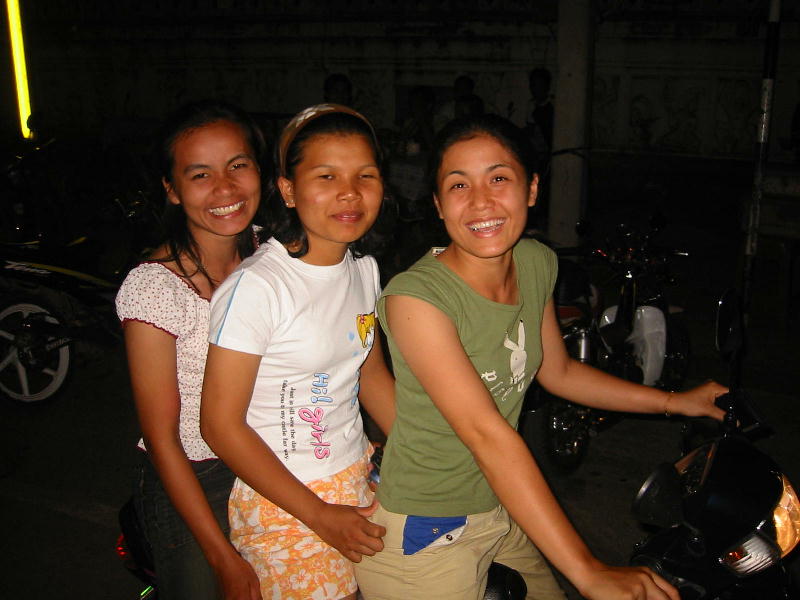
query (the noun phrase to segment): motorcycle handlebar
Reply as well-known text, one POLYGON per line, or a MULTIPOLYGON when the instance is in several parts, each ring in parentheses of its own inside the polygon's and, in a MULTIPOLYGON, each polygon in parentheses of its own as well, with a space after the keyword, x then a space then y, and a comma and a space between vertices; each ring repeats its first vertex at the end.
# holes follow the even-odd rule
POLYGON ((715 399, 716 406, 725 411, 726 415, 722 425, 726 433, 739 432, 751 439, 770 436, 775 431, 760 416, 742 391, 725 393, 715 399))

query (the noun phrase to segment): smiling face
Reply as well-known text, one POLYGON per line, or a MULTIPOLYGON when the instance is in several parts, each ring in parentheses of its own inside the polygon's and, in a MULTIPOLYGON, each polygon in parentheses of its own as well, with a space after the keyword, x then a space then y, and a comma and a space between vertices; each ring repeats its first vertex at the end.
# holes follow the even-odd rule
POLYGON ((492 136, 480 134, 474 137, 455 142, 444 152, 437 174, 434 202, 452 241, 449 251, 480 258, 492 258, 507 255, 518 241, 525 227, 528 207, 534 205, 538 187, 538 177, 534 175, 529 183, 525 170, 514 154, 492 136))
POLYGON ((294 168, 291 178, 279 177, 278 185, 286 205, 296 209, 308 241, 308 252, 300 259, 310 264, 325 265, 336 264, 342 260, 349 244, 361 238, 370 228, 378 216, 383 196, 383 184, 372 147, 367 139, 359 134, 319 134, 309 138, 303 143, 301 160, 294 168))
POLYGON ((202 245, 203 240, 220 236, 227 237, 235 236, 247 227, 253 218, 259 205, 261 189, 259 167, 241 128, 230 121, 217 121, 187 131, 176 138, 173 148, 172 181, 162 181, 170 203, 183 206, 189 230, 196 241, 202 245))

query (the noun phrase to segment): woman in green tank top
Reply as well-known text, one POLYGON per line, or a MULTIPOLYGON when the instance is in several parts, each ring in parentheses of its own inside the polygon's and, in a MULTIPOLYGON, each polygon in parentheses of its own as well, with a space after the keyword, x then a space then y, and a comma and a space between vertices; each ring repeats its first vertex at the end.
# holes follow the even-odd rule
POLYGON ((726 390, 713 381, 683 393, 670 393, 618 379, 571 359, 564 348, 551 296, 556 270, 555 255, 539 243, 520 239, 526 225, 527 209, 535 203, 538 183, 533 154, 520 130, 501 117, 488 115, 453 121, 439 133, 430 168, 435 205, 452 242, 442 251, 429 254, 391 281, 378 304, 379 316, 386 331, 395 371, 397 414, 384 455, 379 493, 381 506, 371 519, 387 528, 383 551, 357 564, 358 583, 365 599, 482 598, 489 563, 496 561, 518 570, 526 580, 529 598, 555 599, 564 597, 537 549, 588 599, 642 598, 679 600, 676 589, 647 568, 609 566, 594 557, 569 522, 516 429, 522 397, 533 378, 555 395, 597 408, 644 413, 723 417, 713 400, 726 390))

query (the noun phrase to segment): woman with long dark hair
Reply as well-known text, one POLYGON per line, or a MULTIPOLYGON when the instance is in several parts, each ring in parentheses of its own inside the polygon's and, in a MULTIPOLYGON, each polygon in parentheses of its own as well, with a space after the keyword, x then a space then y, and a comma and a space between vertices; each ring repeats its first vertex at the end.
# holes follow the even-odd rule
POLYGON ((253 570, 228 541, 227 503, 235 476, 202 439, 199 428, 201 386, 208 344, 209 304, 212 293, 242 259, 252 254, 258 244, 252 225, 261 204, 261 163, 266 146, 259 128, 243 110, 222 102, 206 101, 184 106, 165 122, 159 135, 158 166, 166 200, 164 241, 145 261, 130 271, 117 295, 117 310, 123 326, 133 394, 143 436, 138 446, 144 451, 134 494, 136 510, 154 554, 159 599, 257 598, 258 582, 253 570))

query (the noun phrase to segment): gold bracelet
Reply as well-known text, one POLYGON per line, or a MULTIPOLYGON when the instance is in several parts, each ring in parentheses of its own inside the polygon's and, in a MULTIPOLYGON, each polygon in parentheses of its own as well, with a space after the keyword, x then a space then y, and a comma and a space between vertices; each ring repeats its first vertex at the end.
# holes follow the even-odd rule
POLYGON ((664 404, 663 412, 666 417, 669 418, 672 416, 668 408, 669 402, 673 395, 673 392, 668 392, 668 394, 664 404))

